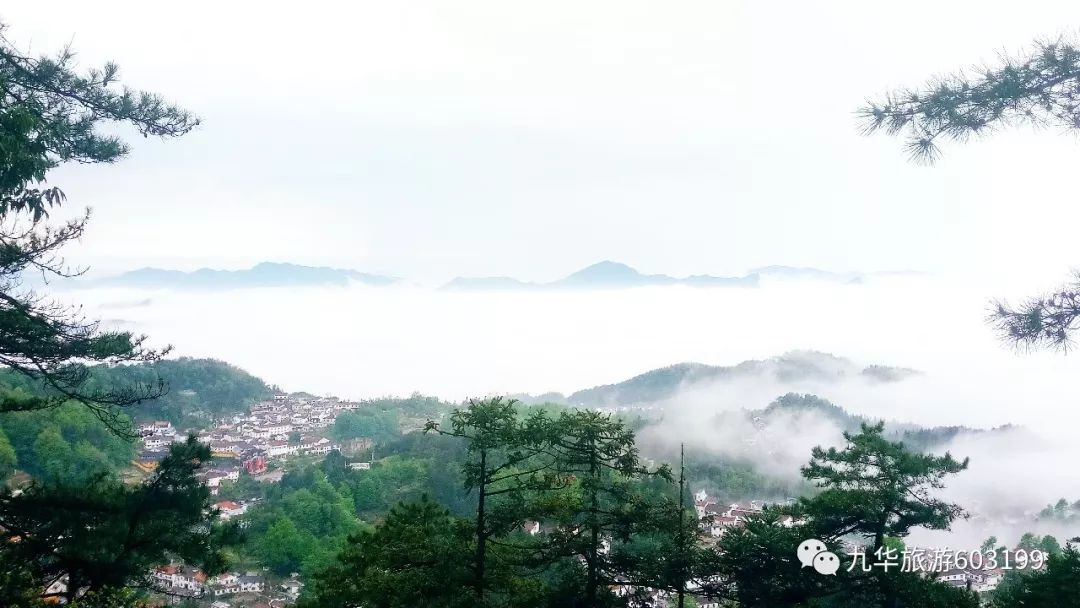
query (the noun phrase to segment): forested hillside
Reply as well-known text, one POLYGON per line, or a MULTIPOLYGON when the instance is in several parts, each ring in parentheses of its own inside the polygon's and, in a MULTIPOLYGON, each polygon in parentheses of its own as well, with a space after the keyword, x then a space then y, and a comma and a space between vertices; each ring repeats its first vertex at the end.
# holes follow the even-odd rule
POLYGON ((118 366, 94 369, 93 381, 106 384, 126 385, 136 383, 153 383, 159 380, 168 387, 168 392, 162 396, 143 402, 128 411, 137 420, 166 420, 181 428, 204 426, 216 419, 227 415, 246 412, 248 406, 255 401, 267 398, 271 395, 271 388, 262 380, 237 367, 218 360, 182 357, 175 359, 165 359, 151 364, 118 366))
POLYGON ((857 381, 876 382, 901 381, 917 373, 911 369, 879 365, 862 367, 847 359, 826 353, 800 350, 764 360, 750 360, 731 366, 717 366, 698 363, 682 363, 649 371, 617 383, 598 386, 577 391, 566 397, 566 402, 579 406, 595 407, 638 406, 653 404, 663 404, 685 390, 714 388, 725 383, 743 380, 754 382, 774 382, 780 386, 811 382, 834 383, 857 381))
MULTIPOLYGON (((92 391, 107 391, 111 387, 136 386, 163 387, 163 394, 146 399, 124 410, 127 414, 137 420, 163 419, 183 427, 204 425, 216 418, 230 414, 244 412, 252 402, 270 397, 272 390, 265 382, 237 367, 218 360, 182 357, 145 363, 108 366, 88 366, 85 387, 92 391)), ((0 369, 0 387, 28 392, 49 393, 49 387, 24 376, 0 369)))
MULTIPOLYGON (((488 494, 491 523, 489 557, 494 574, 485 588, 501 605, 515 606, 504 585, 521 585, 516 568, 543 568, 544 576, 529 583, 531 602, 582 592, 603 604, 616 599, 598 587, 589 591, 588 573, 573 574, 571 555, 596 560, 596 580, 611 586, 630 576, 638 582, 625 590, 641 597, 672 597, 679 589, 679 575, 654 571, 656 551, 671 552, 674 529, 661 515, 678 495, 673 467, 681 461, 677 441, 649 439, 638 447, 635 436, 665 423, 662 418, 614 417, 555 403, 521 405, 495 400, 461 406, 416 394, 407 397, 364 400, 341 412, 326 431, 337 442, 367 446, 348 457, 335 449, 324 457, 299 457, 271 463, 281 479, 241 474, 237 481, 223 481, 215 491, 220 504, 244 505, 245 542, 232 545, 225 567, 235 571, 265 571, 269 582, 298 580, 307 583, 300 599, 307 605, 350 606, 340 584, 357 586, 351 593, 371 593, 383 583, 371 578, 383 559, 398 560, 395 534, 417 534, 415 517, 436 518, 428 524, 461 529, 454 542, 476 550, 464 524, 475 519, 480 494, 488 494), (627 531, 630 540, 617 543, 610 562, 558 534, 560 520, 577 521, 577 502, 588 486, 561 476, 562 466, 545 460, 546 442, 555 441, 559 451, 573 447, 549 433, 578 434, 578 420, 603 426, 605 436, 620 437, 639 463, 614 477, 598 477, 598 491, 633 508, 598 524, 602 540, 627 531), (515 463, 493 488, 477 486, 477 429, 455 422, 472 410, 469 425, 489 424, 487 415, 500 415, 502 441, 511 442, 490 453, 515 463), (508 547, 520 545, 550 556, 538 562, 508 547), (522 535, 518 528, 539 521, 541 535, 522 535), (356 562, 360 551, 391 552, 368 561, 356 562), (536 432, 536 446, 525 438, 536 432)), ((819 492, 810 478, 779 476, 756 457, 690 447, 683 459, 684 494, 708 495, 708 504, 739 504, 747 513, 720 545, 692 543, 686 550, 686 585, 711 571, 723 585, 699 586, 691 595, 705 602, 711 597, 739 597, 741 592, 727 586, 743 578, 761 576, 738 570, 713 551, 722 547, 734 556, 761 531, 755 521, 821 506, 802 498, 819 492), (781 506, 761 511, 766 502, 781 506)), ((90 483, 95 476, 117 479, 130 473, 135 446, 77 404, 69 404, 50 412, 15 412, 0 417, 0 426, 13 448, 8 458, 0 438, 0 464, 34 478, 70 484, 90 483)), ((161 396, 148 406, 132 405, 129 413, 140 419, 155 419, 176 410, 184 421, 222 420, 245 410, 251 401, 271 394, 267 384, 227 364, 209 360, 179 359, 94 372, 94 382, 148 381, 155 371, 192 391, 181 400, 161 396)), ((795 419, 827 420, 853 437, 864 435, 873 423, 815 395, 788 393, 760 409, 741 412, 766 437, 771 427, 795 419)), ((980 432, 962 428, 923 428, 898 422, 876 427, 874 441, 901 441, 917 450, 936 448, 959 433, 980 432)), ((428 589, 467 603, 479 583, 462 571, 456 592, 441 584, 428 589)), ((691 514, 685 521, 696 522, 686 538, 707 540, 715 526, 691 514)), ((476 555, 432 553, 431 558, 454 570, 453 562, 476 563, 476 555)), ((587 473, 570 450, 565 472, 575 476, 587 473)), ((316 402, 318 397, 298 392, 283 402, 316 402)), ((451 541, 426 531, 423 543, 451 541)), ((206 467, 232 466, 229 458, 214 459, 206 467)), ((1063 517, 1069 512, 1059 505, 1045 516, 1063 517)), ((799 592, 811 598, 820 592, 809 588, 799 592)))
MULTIPOLYGON (((37 478, 55 479, 70 483, 83 482, 100 474, 115 475, 129 465, 137 450, 130 439, 118 434, 88 409, 72 401, 50 410, 15 411, 0 416, 0 467, 17 468, 37 478), (6 445, 11 446, 15 460, 11 461, 6 445)), ((263 381, 231 365, 211 359, 178 358, 148 363, 109 367, 99 366, 90 368, 87 388, 104 391, 133 384, 154 385, 161 381, 169 390, 163 395, 125 408, 117 420, 125 424, 136 424, 140 421, 167 420, 182 428, 198 428, 229 414, 244 412, 250 403, 269 396, 271 390, 263 381)), ((0 391, 11 399, 19 395, 49 394, 47 390, 27 378, 4 371, 0 376, 0 391)))

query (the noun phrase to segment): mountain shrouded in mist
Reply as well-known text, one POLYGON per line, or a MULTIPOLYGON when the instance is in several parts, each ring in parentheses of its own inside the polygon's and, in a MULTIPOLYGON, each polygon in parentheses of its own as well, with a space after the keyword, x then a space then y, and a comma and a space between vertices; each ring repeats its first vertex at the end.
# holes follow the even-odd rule
MULTIPOLYGON (((775 281, 811 281, 854 284, 861 284, 871 277, 898 276, 912 273, 840 273, 811 268, 771 266, 753 270, 742 276, 722 276, 702 274, 677 277, 665 274, 645 274, 628 265, 612 261, 600 261, 554 281, 546 282, 531 282, 508 276, 456 277, 441 287, 446 290, 498 291, 511 290, 588 290, 680 285, 703 288, 718 287, 758 287, 763 279, 775 281)), ((234 270, 203 268, 192 271, 146 267, 125 272, 115 276, 76 282, 81 287, 169 288, 174 289, 230 289, 256 287, 296 287, 361 285, 384 286, 400 283, 399 278, 349 269, 273 262, 262 262, 248 269, 234 270)), ((33 284, 34 276, 27 279, 33 284)))
POLYGON ((397 278, 361 272, 356 270, 306 266, 287 263, 264 262, 243 270, 223 270, 204 268, 189 272, 154 268, 142 268, 118 275, 93 281, 91 286, 151 288, 200 289, 228 289, 258 287, 283 287, 347 285, 353 282, 374 286, 390 285, 397 282, 397 278))
POLYGON ((896 382, 918 373, 910 369, 880 365, 860 366, 849 360, 829 354, 811 351, 796 351, 764 360, 750 360, 731 366, 717 366, 698 363, 681 363, 649 371, 617 383, 598 386, 577 391, 566 398, 569 404, 589 407, 641 405, 665 401, 675 396, 679 391, 713 383, 765 376, 781 385, 797 382, 813 381, 826 383, 858 379, 870 382, 896 382))
POLYGON ((701 287, 756 287, 758 283, 758 276, 752 273, 742 277, 724 277, 708 275, 695 275, 683 278, 678 278, 663 274, 644 274, 625 264, 611 261, 601 261, 573 273, 559 280, 546 283, 528 283, 509 277, 457 277, 443 287, 449 289, 521 289, 525 288, 564 289, 606 289, 648 286, 686 285, 701 287))

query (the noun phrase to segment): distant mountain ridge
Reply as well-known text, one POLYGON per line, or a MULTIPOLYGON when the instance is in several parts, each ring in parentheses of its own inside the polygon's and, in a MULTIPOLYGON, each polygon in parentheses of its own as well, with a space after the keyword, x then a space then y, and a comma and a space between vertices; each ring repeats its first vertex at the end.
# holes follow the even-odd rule
POLYGON ((742 276, 692 275, 680 278, 664 274, 645 274, 623 263, 606 260, 589 266, 558 280, 544 283, 522 281, 508 276, 468 277, 457 277, 444 285, 442 289, 455 290, 583 289, 612 289, 648 286, 683 285, 698 287, 759 287, 762 278, 778 280, 808 280, 850 284, 860 284, 874 277, 915 276, 924 274, 916 271, 854 272, 841 273, 806 267, 796 267, 776 265, 757 268, 742 276))
MULTIPOLYGON (((784 266, 768 266, 755 269, 742 276, 689 275, 681 278, 665 274, 645 274, 626 264, 606 260, 588 266, 557 280, 548 282, 528 282, 510 276, 458 277, 441 286, 443 290, 504 291, 533 290, 599 290, 681 285, 702 288, 725 287, 757 288, 763 279, 776 280, 805 280, 860 284, 872 277, 919 275, 914 272, 837 273, 818 269, 784 266)), ((293 287, 360 284, 371 286, 385 286, 400 283, 400 278, 347 269, 272 262, 262 262, 248 269, 226 270, 208 268, 186 271, 146 267, 99 279, 73 280, 70 284, 83 287, 132 287, 155 288, 223 289, 255 287, 293 287)), ((33 276, 27 276, 27 285, 36 286, 33 276)))
POLYGON ((206 289, 226 289, 260 287, 286 287, 335 285, 344 286, 354 282, 374 286, 390 285, 397 282, 398 278, 361 272, 356 270, 325 267, 315 267, 286 263, 262 262, 249 269, 237 270, 221 270, 204 268, 189 272, 148 267, 126 272, 116 276, 89 281, 86 286, 206 289))
POLYGON ((611 289, 647 286, 685 285, 701 287, 757 287, 760 279, 755 273, 740 277, 724 277, 708 275, 694 275, 683 278, 678 278, 662 274, 644 274, 625 264, 611 261, 602 261, 575 272, 559 280, 545 283, 536 283, 524 282, 511 277, 456 277, 442 288, 459 290, 470 289, 478 290, 507 289, 611 289))

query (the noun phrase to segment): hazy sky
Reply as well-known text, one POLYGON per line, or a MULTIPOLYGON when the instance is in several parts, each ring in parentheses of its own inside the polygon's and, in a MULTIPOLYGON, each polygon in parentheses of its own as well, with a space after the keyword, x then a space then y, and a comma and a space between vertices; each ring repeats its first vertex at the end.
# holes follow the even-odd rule
POLYGON ((1074 31, 1080 24, 1080 4, 1073 2, 905 2, 902 8, 863 2, 418 2, 108 2, 13 0, 0 11, 11 39, 24 49, 47 53, 71 41, 86 66, 115 59, 127 84, 157 91, 197 112, 205 122, 195 133, 175 142, 137 141, 130 158, 115 166, 77 167, 55 172, 74 205, 90 204, 97 215, 75 259, 107 272, 145 265, 239 267, 263 260, 340 265, 436 281, 454 275, 512 274, 527 279, 551 279, 599 259, 616 259, 653 273, 736 273, 763 264, 811 265, 839 270, 912 269, 1015 275, 1034 267, 1051 279, 1077 260, 1074 232, 1080 213, 1066 179, 1080 159, 1076 138, 1056 132, 1011 132, 968 146, 948 146, 944 160, 933 169, 909 164, 897 139, 859 136, 853 112, 866 97, 1024 47, 1032 38, 1074 31))

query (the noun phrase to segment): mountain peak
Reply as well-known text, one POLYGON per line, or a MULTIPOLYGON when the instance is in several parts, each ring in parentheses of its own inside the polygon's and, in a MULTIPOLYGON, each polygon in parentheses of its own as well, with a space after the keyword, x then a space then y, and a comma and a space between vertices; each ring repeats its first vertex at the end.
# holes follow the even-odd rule
POLYGON ((621 283, 637 281, 644 276, 635 269, 627 265, 609 260, 605 260, 591 265, 568 276, 560 282, 569 284, 578 283, 621 283))

